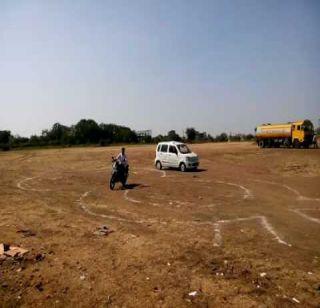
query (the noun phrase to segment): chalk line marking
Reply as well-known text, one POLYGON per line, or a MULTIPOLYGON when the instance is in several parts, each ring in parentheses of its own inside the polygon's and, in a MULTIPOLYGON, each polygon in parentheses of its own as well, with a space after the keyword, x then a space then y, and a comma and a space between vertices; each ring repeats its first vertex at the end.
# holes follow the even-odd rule
POLYGON ((231 223, 255 220, 259 221, 262 227, 272 235, 274 239, 275 240, 280 244, 287 245, 285 246, 291 247, 292 245, 288 243, 281 239, 274 229, 265 216, 251 216, 249 217, 239 218, 228 220, 220 220, 214 223, 214 231, 215 235, 214 237, 215 241, 214 242, 214 246, 217 247, 221 246, 222 241, 222 237, 221 230, 223 224, 227 224, 231 223))
POLYGON ((263 180, 254 179, 253 181, 257 182, 264 183, 277 186, 281 186, 285 188, 290 191, 296 195, 296 199, 300 201, 313 201, 320 202, 320 198, 307 197, 302 195, 299 191, 285 184, 283 184, 271 181, 263 180))
MULTIPOLYGON (((26 187, 23 185, 22 184, 26 182, 30 181, 34 179, 38 178, 40 177, 30 177, 19 181, 17 184, 17 187, 22 190, 25 191, 45 192, 52 191, 49 189, 41 189, 43 190, 37 189, 26 187)), ((44 206, 51 210, 52 210, 60 214, 64 212, 62 211, 64 210, 58 209, 54 207, 49 206, 47 202, 44 202, 44 206)))
MULTIPOLYGON (((194 221, 190 222, 186 221, 178 221, 174 220, 175 223, 186 225, 190 223, 194 225, 206 225, 213 226, 214 230, 214 246, 219 247, 222 242, 222 235, 221 233, 222 225, 226 223, 242 222, 243 221, 258 220, 264 229, 269 232, 278 243, 291 247, 291 244, 288 243, 281 239, 274 229, 265 216, 250 216, 252 217, 238 218, 230 220, 221 220, 214 223, 212 222, 200 222, 194 221)), ((92 192, 88 191, 83 193, 77 201, 83 211, 88 214, 95 217, 100 217, 112 220, 116 220, 121 222, 132 223, 145 224, 151 222, 156 222, 155 219, 143 220, 138 220, 122 218, 117 216, 112 215, 100 214, 96 213, 89 209, 88 204, 84 203, 84 199, 92 192)), ((128 211, 125 212, 128 214, 133 214, 128 211)), ((168 222, 162 222, 166 224, 168 222)))
POLYGON ((154 169, 153 171, 162 173, 161 178, 163 178, 167 176, 166 171, 162 170, 154 169))
POLYGON ((22 180, 18 181, 17 186, 20 189, 26 191, 30 191, 43 192, 47 192, 52 190, 49 189, 37 189, 23 186, 25 185, 22 185, 29 181, 33 180, 37 178, 39 178, 39 176, 36 177, 32 177, 26 178, 22 180))
POLYGON ((218 222, 214 224, 214 235, 215 233, 214 240, 214 245, 215 247, 219 247, 221 245, 222 241, 222 237, 221 233, 220 222, 218 222))
POLYGON ((161 207, 161 204, 154 202, 149 202, 149 205, 157 207, 161 207))
POLYGON ((320 224, 320 219, 316 218, 306 214, 307 213, 303 213, 303 211, 313 211, 320 210, 320 209, 313 209, 309 208, 305 209, 299 208, 301 209, 291 209, 291 211, 310 221, 316 223, 320 224))
POLYGON ((197 182, 204 183, 212 183, 212 180, 202 179, 196 179, 197 182))
POLYGON ((319 202, 320 200, 320 198, 316 198, 308 197, 301 195, 301 193, 297 190, 285 184, 282 184, 283 187, 292 192, 297 196, 297 200, 302 201, 315 201, 319 202))
POLYGON ((254 197, 252 192, 247 188, 246 187, 239 184, 229 182, 221 181, 214 181, 219 184, 223 184, 231 186, 237 187, 244 191, 243 199, 252 199, 254 197))
MULTIPOLYGON (((172 219, 172 221, 161 221, 157 218, 141 219, 140 220, 130 219, 120 217, 112 215, 100 214, 94 212, 89 208, 89 204, 88 204, 83 200, 88 197, 91 192, 92 191, 88 191, 84 193, 83 193, 76 202, 77 202, 82 210, 87 214, 96 217, 106 218, 107 219, 121 221, 119 222, 134 223, 141 224, 158 223, 162 224, 175 223, 186 226, 187 225, 191 223, 191 224, 196 225, 206 225, 213 226, 213 222, 207 222, 185 221, 172 219)), ((121 210, 124 214, 133 215, 135 215, 131 212, 126 210, 121 210)), ((155 206, 160 206, 160 204, 151 204, 155 206)))
POLYGON ((128 196, 129 192, 129 190, 127 190, 124 192, 124 196, 125 200, 126 200, 133 203, 141 203, 141 201, 134 199, 128 196))
POLYGON ((160 170, 153 168, 141 168, 139 169, 150 171, 161 173, 162 173, 161 177, 163 178, 167 176, 166 171, 162 170, 160 170))
POLYGON ((92 191, 88 191, 84 193, 83 193, 77 201, 77 202, 80 206, 81 209, 88 214, 92 216, 105 218, 113 220, 117 220, 123 222, 135 222, 139 223, 139 222, 132 220, 127 219, 111 215, 99 214, 94 212, 89 209, 87 204, 84 201, 84 200, 91 192, 92 191))

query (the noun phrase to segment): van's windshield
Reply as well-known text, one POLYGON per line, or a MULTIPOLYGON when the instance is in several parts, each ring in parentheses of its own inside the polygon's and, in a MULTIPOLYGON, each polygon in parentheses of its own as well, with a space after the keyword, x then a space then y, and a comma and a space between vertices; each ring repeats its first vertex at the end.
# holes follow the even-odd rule
POLYGON ((180 153, 185 154, 191 153, 190 149, 186 146, 188 145, 182 144, 178 145, 177 144, 178 150, 179 148, 180 153))

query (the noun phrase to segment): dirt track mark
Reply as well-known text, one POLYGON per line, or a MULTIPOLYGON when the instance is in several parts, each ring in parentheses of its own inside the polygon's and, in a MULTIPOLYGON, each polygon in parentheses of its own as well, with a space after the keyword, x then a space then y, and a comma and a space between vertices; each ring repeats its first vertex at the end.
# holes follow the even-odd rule
MULTIPOLYGON (((307 201, 320 202, 320 198, 315 198, 303 196, 299 191, 285 184, 281 184, 276 182, 264 180, 260 180, 256 179, 253 181, 257 182, 264 183, 277 186, 280 186, 286 189, 291 192, 296 196, 296 200, 301 201, 307 201)), ((317 218, 315 218, 302 212, 303 211, 312 210, 310 209, 296 208, 294 209, 288 209, 292 212, 302 217, 307 220, 312 221, 310 222, 320 223, 320 220, 317 218)), ((317 209, 311 209, 314 210, 319 210, 317 209)))
POLYGON ((141 203, 141 201, 134 199, 128 196, 129 192, 129 190, 127 190, 124 192, 124 196, 125 200, 126 200, 133 203, 141 203))
POLYGON ((237 187, 244 191, 243 199, 250 199, 254 198, 253 194, 249 189, 242 185, 234 183, 222 181, 214 181, 219 184, 223 184, 231 186, 237 187))
POLYGON ((153 168, 141 168, 139 169, 150 171, 161 173, 162 173, 161 177, 163 178, 167 176, 166 171, 162 170, 160 170, 153 168))
POLYGON ((278 243, 281 244, 291 247, 292 245, 288 243, 281 239, 274 229, 265 216, 251 216, 249 217, 239 218, 228 220, 220 220, 214 223, 215 240, 214 245, 215 247, 221 246, 222 240, 221 227, 223 224, 227 224, 246 221, 255 220, 259 221, 259 222, 264 229, 269 232, 278 243))
POLYGON ((38 176, 36 177, 32 177, 26 178, 17 182, 17 187, 22 190, 27 191, 44 192, 48 192, 52 190, 49 189, 38 189, 27 187, 26 188, 23 184, 29 181, 31 181, 37 178, 41 178, 38 176))
POLYGON ((77 201, 76 201, 79 205, 82 210, 86 213, 92 216, 104 218, 112 220, 116 220, 122 222, 126 222, 133 223, 131 222, 142 223, 137 221, 136 221, 119 217, 113 215, 99 214, 94 212, 90 210, 88 204, 84 202, 84 200, 91 192, 92 191, 88 191, 84 193, 83 193, 77 201))
POLYGON ((302 212, 305 211, 313 211, 320 210, 320 209, 314 209, 304 208, 300 208, 298 209, 291 209, 291 211, 308 220, 312 222, 320 224, 320 219, 316 218, 315 218, 304 213, 302 212))
POLYGON ((302 195, 299 191, 285 184, 283 184, 271 181, 255 179, 252 180, 256 182, 264 183, 277 186, 281 186, 290 191, 296 195, 296 199, 299 201, 311 201, 320 202, 320 198, 307 197, 302 195))

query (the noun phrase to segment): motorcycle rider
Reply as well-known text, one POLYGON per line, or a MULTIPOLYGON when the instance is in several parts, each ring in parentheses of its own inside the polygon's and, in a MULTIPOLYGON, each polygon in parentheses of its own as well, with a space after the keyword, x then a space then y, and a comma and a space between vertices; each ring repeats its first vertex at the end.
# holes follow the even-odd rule
POLYGON ((125 149, 124 146, 121 150, 121 151, 116 158, 117 162, 118 161, 121 172, 123 172, 123 176, 126 178, 128 174, 129 168, 128 159, 125 153, 125 149))

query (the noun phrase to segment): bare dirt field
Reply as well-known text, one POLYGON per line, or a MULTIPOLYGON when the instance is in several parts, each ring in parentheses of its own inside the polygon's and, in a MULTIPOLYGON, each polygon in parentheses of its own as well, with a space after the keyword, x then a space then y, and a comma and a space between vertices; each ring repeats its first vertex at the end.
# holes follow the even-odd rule
POLYGON ((0 307, 22 306, 133 307, 204 307, 239 306, 243 307, 320 306, 320 150, 260 149, 249 143, 192 145, 192 149, 200 155, 201 169, 197 172, 182 173, 175 170, 157 171, 153 165, 155 146, 131 146, 127 148, 131 169, 129 189, 110 191, 108 185, 111 168, 110 157, 118 152, 119 148, 79 148, 44 150, 16 151, 0 154, 0 242, 22 247, 30 251, 19 259, 7 258, 0 260, 0 307), (113 230, 108 236, 97 234, 96 229, 104 225, 113 230))

